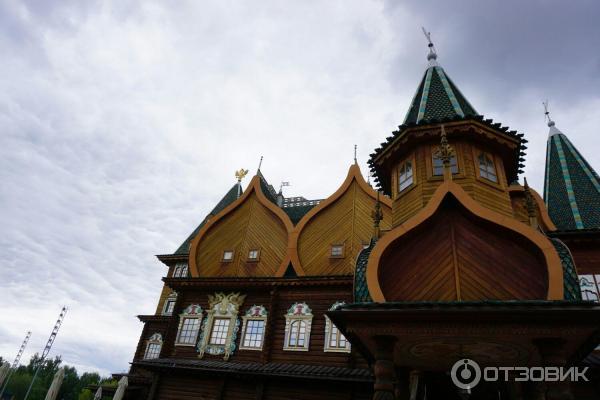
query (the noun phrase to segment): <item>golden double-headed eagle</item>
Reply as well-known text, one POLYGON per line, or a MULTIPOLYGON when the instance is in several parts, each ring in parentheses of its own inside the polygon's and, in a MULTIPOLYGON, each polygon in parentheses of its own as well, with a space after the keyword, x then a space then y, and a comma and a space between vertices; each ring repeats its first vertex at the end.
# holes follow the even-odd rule
POLYGON ((235 172, 235 177, 237 178, 238 182, 242 182, 240 181, 248 174, 248 170, 241 168, 241 169, 235 172))

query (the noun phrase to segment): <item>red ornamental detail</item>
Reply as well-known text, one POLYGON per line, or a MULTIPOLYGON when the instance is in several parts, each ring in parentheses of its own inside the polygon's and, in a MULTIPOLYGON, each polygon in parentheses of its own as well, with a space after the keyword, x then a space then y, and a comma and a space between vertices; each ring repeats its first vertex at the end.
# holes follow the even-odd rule
POLYGON ((297 304, 296 307, 296 311, 295 309, 294 315, 299 315, 303 314, 304 305, 302 304, 297 304))
POLYGON ((197 312, 198 306, 196 305, 192 305, 191 307, 190 314, 197 314, 197 312))
POLYGON ((256 316, 257 317, 261 315, 261 307, 260 307, 257 306, 253 308, 253 311, 252 316, 256 316))

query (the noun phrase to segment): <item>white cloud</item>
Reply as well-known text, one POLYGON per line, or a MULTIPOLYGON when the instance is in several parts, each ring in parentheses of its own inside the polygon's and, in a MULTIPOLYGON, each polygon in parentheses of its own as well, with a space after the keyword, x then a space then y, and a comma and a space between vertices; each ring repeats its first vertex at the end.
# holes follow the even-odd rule
MULTIPOLYGON (((463 26, 419 9, 382 2, 272 2, 180 2, 177 8, 162 2, 103 2, 85 3, 11 3, 0 7, 0 51, 6 56, 0 66, 0 214, 2 218, 0 284, 0 355, 12 359, 27 329, 35 331, 25 359, 43 347, 62 304, 71 306, 53 352, 83 370, 124 371, 133 355, 142 325, 133 316, 154 311, 165 269, 152 255, 174 251, 234 182, 233 171, 243 166, 253 171, 264 154, 263 172, 274 185, 284 179, 293 183, 286 194, 322 198, 337 190, 353 158, 353 145, 357 143, 363 174, 369 153, 401 122, 426 64, 426 47, 419 31, 421 23, 438 32, 441 63, 478 110, 526 134, 530 141, 527 174, 535 187, 542 189, 546 129, 542 121, 540 100, 547 97, 539 79, 514 84, 504 68, 488 70, 489 62, 472 77, 479 60, 464 57, 463 49, 487 38, 468 35, 463 26)), ((599 95, 586 93, 586 97, 551 100, 559 128, 569 135, 594 167, 600 165, 598 155, 589 151, 598 122, 599 95)), ((586 68, 578 76, 583 85, 592 75, 586 68)), ((520 48, 538 45, 524 40, 520 48)), ((469 13, 455 14, 467 20, 469 13)))

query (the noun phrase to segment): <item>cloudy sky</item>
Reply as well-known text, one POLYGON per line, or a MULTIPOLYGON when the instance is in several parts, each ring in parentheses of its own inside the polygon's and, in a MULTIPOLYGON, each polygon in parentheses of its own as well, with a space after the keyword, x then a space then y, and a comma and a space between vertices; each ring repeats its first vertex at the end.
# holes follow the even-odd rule
POLYGON ((82 370, 99 370, 103 373, 126 371, 142 328, 135 315, 153 313, 166 269, 153 255, 172 252, 236 180, 233 172, 242 166, 254 171, 262 154, 264 175, 275 185, 284 180, 292 182, 286 193, 321 199, 336 191, 353 159, 353 145, 358 144, 358 158, 364 174, 366 157, 401 122, 425 68, 427 49, 420 26, 431 30, 441 65, 479 112, 525 134, 530 142, 525 173, 533 187, 542 190, 546 132, 541 101, 549 98, 554 120, 595 168, 600 171, 598 140, 600 121, 600 6, 597 1, 328 1, 59 1, 6 1, 0 1, 0 305, 0 356, 13 359, 27 329, 34 332, 24 359, 42 349, 63 303, 71 307, 51 353, 82 370))

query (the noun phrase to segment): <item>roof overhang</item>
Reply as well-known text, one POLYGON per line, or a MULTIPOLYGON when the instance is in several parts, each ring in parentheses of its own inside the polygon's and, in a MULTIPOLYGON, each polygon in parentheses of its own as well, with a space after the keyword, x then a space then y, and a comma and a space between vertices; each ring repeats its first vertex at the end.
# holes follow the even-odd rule
POLYGON ((395 338, 394 362, 398 366, 429 370, 448 370, 458 359, 471 358, 482 365, 511 366, 538 365, 540 361, 534 341, 546 338, 558 338, 564 341, 564 349, 570 363, 577 364, 587 356, 600 341, 600 305, 591 302, 543 301, 514 301, 504 302, 484 301, 480 302, 456 302, 440 303, 428 302, 406 303, 358 303, 344 305, 327 314, 350 341, 368 360, 373 361, 376 347, 376 337, 385 336, 395 338))

